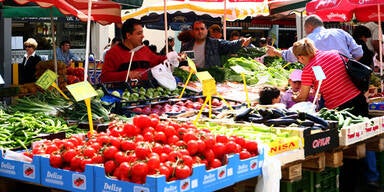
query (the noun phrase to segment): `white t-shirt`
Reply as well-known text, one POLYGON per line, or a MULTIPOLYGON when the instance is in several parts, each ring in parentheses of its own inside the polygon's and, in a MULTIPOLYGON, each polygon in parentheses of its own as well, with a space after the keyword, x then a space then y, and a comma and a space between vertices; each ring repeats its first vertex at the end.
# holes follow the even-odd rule
POLYGON ((193 49, 195 56, 195 61, 196 67, 201 68, 203 68, 205 64, 205 40, 203 43, 197 44, 195 42, 193 49))
POLYGON ((366 43, 369 50, 373 51, 374 53, 374 49, 371 43, 371 40, 377 40, 379 39, 378 32, 379 34, 378 28, 378 24, 377 24, 374 22, 367 22, 369 23, 365 23, 364 26, 370 29, 371 33, 371 38, 368 38, 366 43))

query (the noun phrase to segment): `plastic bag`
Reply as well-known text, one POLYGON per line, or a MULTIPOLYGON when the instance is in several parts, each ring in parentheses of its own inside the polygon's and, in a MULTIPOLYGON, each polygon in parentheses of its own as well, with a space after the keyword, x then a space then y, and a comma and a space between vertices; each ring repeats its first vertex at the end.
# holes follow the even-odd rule
POLYGON ((165 65, 161 64, 160 64, 156 66, 152 68, 151 67, 151 72, 154 79, 156 79, 156 80, 160 86, 164 87, 171 90, 175 90, 177 86, 176 81, 172 73, 165 65))
POLYGON ((280 161, 276 158, 271 157, 265 154, 263 167, 262 168, 262 175, 258 177, 258 181, 257 184, 255 188, 255 192, 279 192, 280 188, 281 170, 281 165, 280 161))
POLYGON ((167 54, 167 60, 164 61, 164 64, 171 73, 173 72, 173 69, 179 66, 179 62, 178 57, 179 57, 177 53, 178 52, 172 51, 167 54))
POLYGON ((27 162, 32 162, 32 159, 29 157, 24 155, 23 153, 11 151, 12 150, 5 150, 5 152, 4 159, 20 161, 27 162))
POLYGON ((311 102, 301 102, 294 104, 290 109, 289 107, 289 111, 292 111, 297 112, 297 111, 301 112, 305 112, 310 114, 314 114, 316 113, 315 109, 316 111, 316 105, 315 105, 311 102))

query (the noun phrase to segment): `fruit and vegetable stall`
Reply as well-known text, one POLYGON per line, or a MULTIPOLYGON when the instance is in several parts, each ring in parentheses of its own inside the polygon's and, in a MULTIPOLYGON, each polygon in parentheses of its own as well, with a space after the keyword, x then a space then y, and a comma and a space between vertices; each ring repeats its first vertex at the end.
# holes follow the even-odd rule
MULTIPOLYGON (((288 64, 276 58, 264 58, 268 64, 244 57, 230 58, 223 68, 207 69, 214 76, 218 94, 214 96, 202 94, 202 82, 197 81, 197 77, 186 85, 189 74, 176 69, 173 74, 181 80, 179 86, 173 90, 162 87, 137 87, 125 83, 117 85, 104 84, 91 86, 95 94, 89 98, 85 98, 89 103, 78 100, 78 96, 65 87, 42 89, 37 85, 35 94, 26 93, 14 88, 3 87, 2 97, 12 97, 13 102, 9 105, 0 105, 0 176, 25 183, 66 191, 203 191, 251 191, 260 186, 257 180, 267 173, 267 162, 275 162, 280 168, 280 172, 275 174, 281 191, 299 191, 294 188, 311 191, 318 189, 325 191, 337 190, 337 183, 333 183, 344 158, 362 158, 366 150, 374 150, 379 152, 384 150, 384 117, 380 116, 369 118, 352 115, 348 110, 330 110, 324 108, 315 113, 296 111, 273 107, 257 105, 258 93, 261 87, 267 84, 282 88, 287 86, 289 70, 299 67, 298 64, 288 64), (235 72, 232 66, 240 66, 247 71, 245 83, 242 75, 235 72)), ((62 68, 60 74, 64 77, 66 72, 82 76, 82 69, 62 68)), ((66 84, 76 85, 77 80, 67 75, 66 84)), ((255 50, 241 54, 260 53, 255 50)), ((371 105, 379 106, 376 98, 371 105)))

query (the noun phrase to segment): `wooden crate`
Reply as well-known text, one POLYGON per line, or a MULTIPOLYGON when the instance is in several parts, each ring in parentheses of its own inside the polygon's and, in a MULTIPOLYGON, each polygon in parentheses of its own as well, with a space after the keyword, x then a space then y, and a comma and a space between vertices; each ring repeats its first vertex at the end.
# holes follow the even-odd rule
POLYGON ((300 180, 302 176, 302 163, 299 161, 291 163, 285 165, 281 168, 282 170, 282 180, 287 181, 293 181, 300 180))

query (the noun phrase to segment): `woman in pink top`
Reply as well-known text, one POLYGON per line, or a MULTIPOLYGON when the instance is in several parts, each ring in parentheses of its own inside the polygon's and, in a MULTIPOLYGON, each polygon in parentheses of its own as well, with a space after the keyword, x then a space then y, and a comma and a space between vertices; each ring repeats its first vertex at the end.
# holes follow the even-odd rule
POLYGON ((350 79, 346 71, 343 61, 337 51, 321 51, 316 49, 312 41, 306 38, 294 43, 293 48, 293 52, 300 63, 304 64, 302 76, 302 83, 300 93, 295 97, 294 95, 293 100, 297 102, 306 101, 309 95, 312 85, 314 89, 318 89, 318 82, 315 77, 312 67, 315 66, 320 66, 324 72, 326 77, 323 81, 320 88, 320 92, 325 101, 325 106, 330 109, 339 108, 337 109, 353 108, 352 113, 356 115, 368 116, 368 104, 365 97, 355 86, 350 79))

